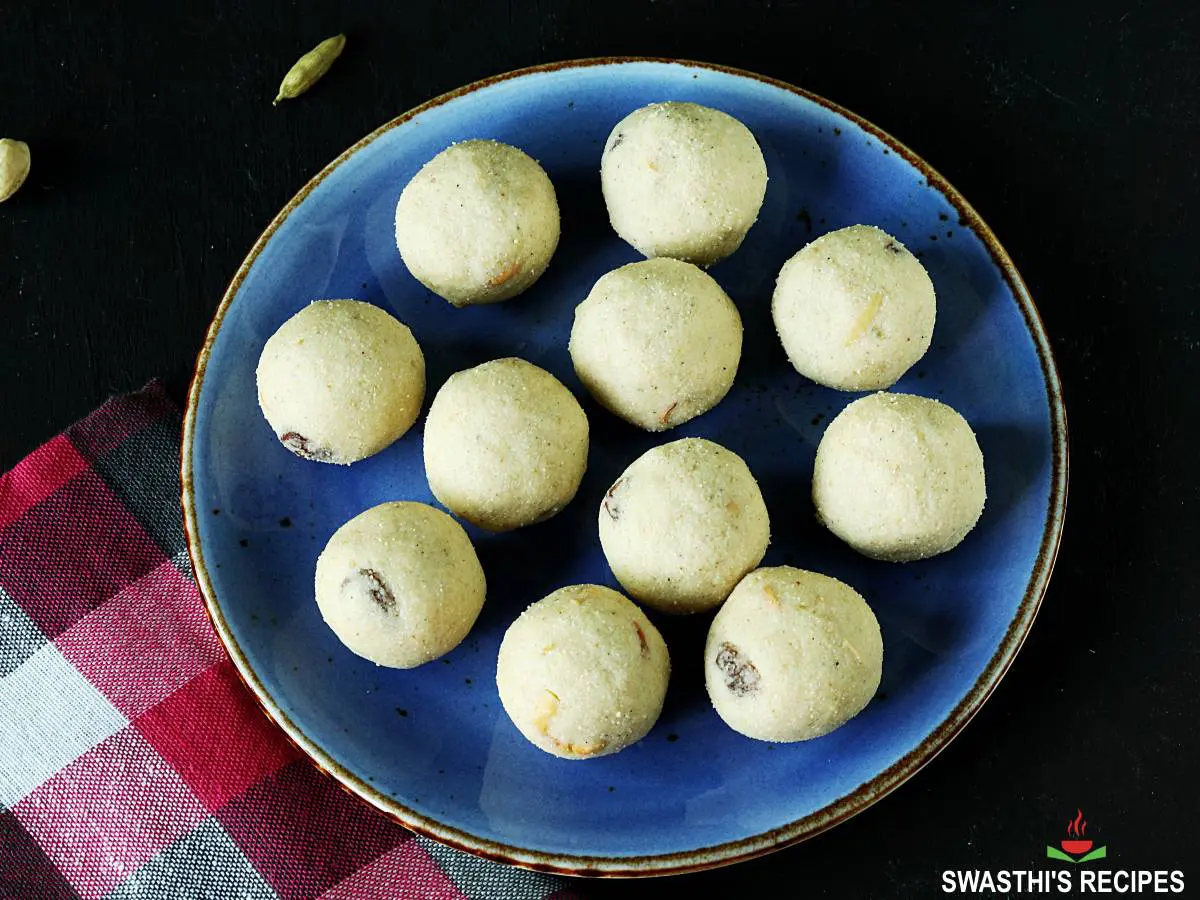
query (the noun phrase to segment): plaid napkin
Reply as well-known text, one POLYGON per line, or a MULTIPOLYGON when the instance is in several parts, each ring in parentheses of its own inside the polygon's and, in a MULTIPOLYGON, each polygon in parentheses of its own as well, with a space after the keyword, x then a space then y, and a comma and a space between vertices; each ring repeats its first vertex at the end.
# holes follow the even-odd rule
POLYGON ((256 706, 215 637, 193 580, 181 525, 178 481, 180 414, 155 382, 138 393, 114 399, 39 449, 0 479, 0 898, 325 898, 566 898, 563 880, 487 862, 415 836, 347 793, 303 758, 256 706))

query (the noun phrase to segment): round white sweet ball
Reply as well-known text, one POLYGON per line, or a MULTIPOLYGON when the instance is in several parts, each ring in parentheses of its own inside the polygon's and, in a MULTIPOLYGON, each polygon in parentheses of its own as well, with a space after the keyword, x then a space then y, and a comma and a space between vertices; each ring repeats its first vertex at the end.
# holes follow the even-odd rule
POLYGON ((819 518, 832 532, 856 550, 872 558, 891 561, 912 561, 942 553, 958 545, 980 518, 986 498, 983 456, 970 426, 956 410, 931 398, 880 392, 852 402, 828 425, 817 450, 811 491, 819 518))
POLYGON ((456 306, 504 301, 528 289, 545 271, 556 248, 560 232, 559 210, 553 185, 540 165, 520 149, 491 140, 470 140, 452 145, 429 161, 403 189, 395 211, 396 242, 405 265, 418 281, 456 306))
POLYGON ((629 422, 650 431, 667 430, 711 409, 725 396, 733 382, 741 355, 742 323, 736 307, 714 279, 690 263, 664 258, 628 264, 602 276, 576 310, 569 347, 575 370, 583 384, 602 406, 629 422))
POLYGON ((670 670, 668 650, 659 632, 636 605, 611 588, 593 585, 573 585, 558 590, 528 608, 508 629, 500 647, 497 669, 497 685, 503 708, 521 733, 538 748, 562 758, 579 759, 612 754, 640 740, 651 729, 662 711, 670 670))
POLYGON ((410 330, 386 312, 370 304, 352 300, 315 301, 287 320, 265 343, 256 371, 258 400, 264 416, 283 445, 297 455, 310 460, 347 465, 377 453, 403 435, 417 419, 425 394, 425 367, 423 355, 410 330))
POLYGON ((589 439, 588 418, 571 392, 549 373, 523 359, 505 357, 453 374, 436 394, 427 417, 424 434, 424 461, 430 486, 437 499, 458 516, 491 531, 505 531, 544 520, 559 512, 575 495, 586 469, 589 439))
POLYGON ((602 187, 612 226, 619 236, 648 257, 671 257, 707 266, 730 255, 740 246, 759 213, 766 192, 767 171, 763 155, 752 133, 739 120, 717 110, 686 102, 655 103, 632 112, 617 124, 606 142, 601 164, 602 187))
POLYGON ((785 263, 779 274, 772 302, 773 320, 786 352, 796 371, 823 385, 850 392, 889 388, 928 351, 934 328, 936 307, 934 287, 924 267, 899 241, 873 226, 857 225, 828 233, 805 246, 785 263))
POLYGON ((774 742, 794 742, 818 737, 834 730, 859 713, 873 697, 881 681, 883 648, 878 622, 864 599, 849 586, 829 576, 785 566, 755 570, 741 581, 712 621, 705 648, 705 679, 709 696, 719 716, 732 728, 747 737, 774 742))
POLYGON ((708 610, 722 603, 739 580, 762 560, 769 542, 769 516, 758 485, 742 458, 725 448, 705 439, 687 438, 652 448, 632 463, 606 493, 599 511, 599 537, 607 560, 618 581, 638 601, 667 613, 693 613, 708 610))
POLYGON ((382 665, 397 668, 413 668, 443 655, 458 645, 472 628, 485 600, 485 576, 468 536, 453 518, 429 505, 413 502, 390 502, 368 509, 337 529, 318 558, 315 580, 316 599, 324 621, 353 653, 382 665))

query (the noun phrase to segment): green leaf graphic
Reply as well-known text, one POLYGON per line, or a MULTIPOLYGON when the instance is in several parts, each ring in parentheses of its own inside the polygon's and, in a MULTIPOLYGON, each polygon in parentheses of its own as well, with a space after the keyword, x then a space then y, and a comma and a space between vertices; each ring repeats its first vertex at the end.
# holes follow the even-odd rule
POLYGON ((1075 864, 1106 858, 1107 854, 1107 850, 1106 846, 1102 846, 1093 850, 1083 857, 1076 859, 1052 846, 1046 846, 1046 852, 1047 858, 1068 862, 1075 864))

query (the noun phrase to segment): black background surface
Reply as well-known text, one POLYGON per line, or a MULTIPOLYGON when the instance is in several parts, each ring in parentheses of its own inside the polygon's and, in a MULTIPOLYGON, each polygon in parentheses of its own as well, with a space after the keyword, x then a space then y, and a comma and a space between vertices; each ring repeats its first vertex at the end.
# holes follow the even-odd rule
POLYGON ((1196 585, 1196 363, 1200 342, 1200 215, 1200 10, 1195 3, 945 3, 655 2, 198 3, 0 2, 0 137, 24 138, 33 148, 33 172, 22 192, 0 209, 0 471, 112 394, 163 376, 180 399, 209 319, 238 264, 272 216, 322 166, 377 125, 437 94, 488 75, 539 62, 609 54, 676 56, 743 67, 808 88, 860 113, 915 149, 966 195, 1010 251, 1041 310, 1061 370, 1071 433, 1071 492, 1062 552, 1038 622, 1011 671, 979 715, 935 762, 879 805, 812 841, 757 861, 666 882, 587 884, 598 896, 652 896, 710 888, 776 896, 905 897, 938 895, 945 868, 1040 869, 1069 817, 1081 807, 1112 868, 1185 869, 1188 885, 1200 888, 1196 805, 1200 663, 1196 585), (326 79, 305 98, 274 110, 270 104, 281 75, 300 53, 339 30, 349 34, 348 50, 326 79))

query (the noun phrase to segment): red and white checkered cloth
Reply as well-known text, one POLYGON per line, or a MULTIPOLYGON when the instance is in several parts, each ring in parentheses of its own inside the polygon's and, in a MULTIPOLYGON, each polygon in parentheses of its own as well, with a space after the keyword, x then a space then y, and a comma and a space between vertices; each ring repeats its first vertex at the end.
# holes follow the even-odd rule
POLYGON ((180 415, 156 383, 135 394, 114 399, 45 445, 0 479, 0 898, 212 898, 367 900, 374 898, 565 898, 564 880, 493 864, 417 837, 349 795, 307 762, 265 717, 241 682, 213 632, 191 573, 181 524, 178 478, 180 415))

